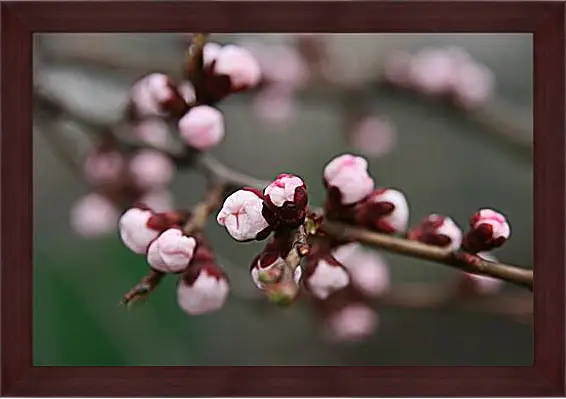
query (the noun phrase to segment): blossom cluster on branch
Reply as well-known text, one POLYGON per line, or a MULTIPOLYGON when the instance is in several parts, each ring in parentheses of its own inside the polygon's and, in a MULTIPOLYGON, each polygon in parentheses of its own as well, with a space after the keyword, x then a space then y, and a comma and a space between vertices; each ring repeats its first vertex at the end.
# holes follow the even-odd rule
MULTIPOLYGON (((496 293, 505 280, 532 289, 532 272, 499 263, 490 251, 503 245, 510 238, 511 230, 505 215, 492 209, 481 209, 474 213, 465 232, 449 216, 432 213, 413 226, 409 226, 410 207, 405 195, 400 189, 377 186, 369 172, 367 158, 347 153, 335 157, 322 169, 322 179, 326 192, 323 208, 310 206, 307 183, 299 176, 288 172, 279 174, 273 181, 264 182, 230 169, 205 153, 221 143, 225 133, 225 118, 216 105, 227 96, 256 88, 283 90, 286 96, 295 95, 304 84, 308 68, 299 62, 298 55, 281 48, 279 56, 292 60, 283 66, 258 57, 256 51, 237 46, 206 42, 206 34, 194 34, 183 71, 183 80, 177 82, 165 74, 154 72, 140 78, 132 85, 124 118, 129 128, 125 138, 110 128, 101 130, 93 150, 84 162, 83 173, 93 192, 80 200, 71 211, 72 224, 81 235, 94 236, 118 225, 121 241, 133 252, 147 259, 149 274, 123 297, 123 303, 129 303, 150 293, 165 275, 177 275, 177 300, 180 308, 192 316, 219 311, 227 301, 230 291, 230 279, 216 260, 213 247, 203 232, 209 216, 215 213, 217 222, 238 242, 265 241, 264 249, 251 260, 250 275, 253 284, 273 302, 286 307, 304 296, 321 317, 329 335, 337 340, 356 340, 369 335, 378 325, 376 306, 383 302, 392 288, 388 265, 383 256, 369 246, 448 265, 461 270, 454 289, 459 295, 474 297, 496 293), (176 208, 166 189, 178 167, 198 168, 208 179, 208 191, 202 201, 191 209, 176 208), (171 141, 181 145, 182 152, 171 152, 171 141)), ((428 54, 420 61, 437 72, 442 70, 439 54, 428 54)), ((473 62, 461 55, 449 53, 461 63, 473 62)), ((366 129, 382 122, 368 119, 366 129)), ((438 79, 426 87, 441 87, 438 79)), ((443 93, 454 85, 444 82, 443 93)))

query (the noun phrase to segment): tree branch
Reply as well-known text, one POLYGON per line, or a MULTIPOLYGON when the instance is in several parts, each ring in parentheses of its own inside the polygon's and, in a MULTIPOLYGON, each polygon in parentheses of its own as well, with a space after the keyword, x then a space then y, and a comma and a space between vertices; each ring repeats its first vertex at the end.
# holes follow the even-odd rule
POLYGON ((469 273, 484 275, 500 279, 533 290, 533 271, 531 270, 496 262, 487 261, 475 255, 462 252, 452 252, 442 248, 425 244, 415 241, 371 231, 334 221, 325 221, 321 227, 324 232, 336 239, 347 241, 355 241, 395 253, 443 264, 469 273))

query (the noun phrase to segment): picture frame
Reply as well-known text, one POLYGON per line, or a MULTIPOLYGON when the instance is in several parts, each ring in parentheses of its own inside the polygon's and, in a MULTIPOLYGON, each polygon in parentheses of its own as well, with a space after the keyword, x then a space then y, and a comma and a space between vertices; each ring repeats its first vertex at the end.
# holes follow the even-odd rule
POLYGON ((0 4, 2 45, 1 80, 1 254, 1 395, 6 396, 327 396, 562 396, 566 393, 564 329, 565 313, 565 213, 564 46, 565 6, 563 1, 394 1, 190 1, 186 2, 76 1, 5 1, 0 4), (33 365, 32 216, 32 58, 33 34, 40 32, 139 32, 175 32, 194 31, 221 32, 390 32, 394 33, 443 32, 520 32, 533 34, 534 61, 534 247, 536 270, 534 282, 534 364, 529 367, 144 367, 37 367, 33 365))

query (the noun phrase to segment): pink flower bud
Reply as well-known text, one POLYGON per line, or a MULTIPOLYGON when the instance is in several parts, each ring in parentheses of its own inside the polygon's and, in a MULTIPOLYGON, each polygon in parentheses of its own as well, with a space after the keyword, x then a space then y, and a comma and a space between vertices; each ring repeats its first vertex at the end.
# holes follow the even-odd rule
POLYGON ((436 214, 431 214, 421 221, 419 225, 410 230, 407 235, 409 239, 422 242, 431 245, 443 247, 450 251, 454 251, 460 248, 462 237, 462 232, 458 225, 450 218, 436 214))
POLYGON ((354 243, 339 246, 331 253, 339 262, 343 264, 350 274, 351 280, 354 286, 359 289, 365 294, 372 297, 378 297, 383 295, 388 289, 390 285, 390 280, 388 267, 386 261, 378 252, 366 250, 360 244, 354 243))
POLYGON ((230 235, 235 239, 239 241, 247 241, 265 238, 264 233, 269 232, 269 225, 263 214, 264 202, 258 193, 246 189, 242 189, 235 192, 226 198, 222 208, 217 216, 217 221, 220 225, 225 226, 230 235))
POLYGON ((153 228, 149 227, 149 222, 153 215, 152 211, 135 208, 131 208, 123 214, 119 221, 119 229, 121 238, 125 245, 134 252, 140 254, 146 254, 149 244, 159 235, 159 231, 153 228))
POLYGON ((345 288, 350 282, 350 277, 344 266, 332 256, 328 255, 320 259, 308 262, 307 267, 307 271, 305 277, 305 284, 308 290, 316 297, 320 299, 325 299, 335 292, 345 288))
POLYGON ((208 42, 204 45, 203 50, 203 61, 204 67, 208 67, 217 58, 221 51, 222 47, 220 44, 213 42, 208 42))
POLYGON ((143 120, 133 125, 132 130, 134 137, 146 144, 162 149, 166 148, 169 144, 170 137, 169 134, 169 129, 167 123, 161 119, 153 118, 143 120))
POLYGON ((93 237, 108 233, 114 229, 119 216, 119 212, 109 200, 99 194, 91 193, 79 199, 73 206, 70 213, 70 222, 73 229, 82 236, 87 237, 93 237))
POLYGON ((266 201, 277 207, 282 207, 287 202, 296 202, 296 198, 299 194, 304 197, 306 193, 304 182, 299 177, 289 174, 280 174, 272 183, 265 188, 264 193, 266 201))
MULTIPOLYGON (((461 273, 461 279, 459 283, 459 289, 462 294, 475 295, 493 295, 499 292, 503 288, 504 282, 501 280, 489 276, 479 275, 468 273, 461 273)), ((488 252, 481 252, 476 255, 483 259, 493 262, 497 262, 497 258, 488 252)))
POLYGON ((341 203, 347 205, 355 203, 363 199, 372 192, 374 185, 373 179, 368 175, 368 163, 364 158, 348 154, 344 154, 335 158, 327 164, 324 170, 324 180, 326 185, 330 187, 336 187, 339 191, 341 195, 341 203))
POLYGON ((176 273, 185 269, 191 260, 196 246, 196 241, 194 238, 185 236, 180 229, 171 228, 162 233, 150 244, 147 255, 148 262, 153 269, 167 273, 176 273))
POLYGON ((189 266, 183 273, 179 281, 177 292, 177 301, 182 310, 191 315, 197 315, 209 313, 216 311, 223 307, 229 293, 229 283, 224 272, 215 262, 213 255, 206 239, 197 236, 198 244, 191 262, 189 266))
POLYGON ((373 334, 377 327, 378 323, 378 316, 370 307, 360 304, 352 304, 346 306, 330 315, 325 321, 325 334, 328 339, 332 341, 345 342, 354 342, 362 340, 373 334))
POLYGON ((452 88, 458 102, 467 107, 472 107, 480 105, 486 102, 490 98, 494 91, 495 81, 493 74, 488 68, 483 65, 478 64, 472 61, 468 61, 460 65, 456 70, 452 79, 452 88))
POLYGON ((185 104, 168 76, 160 73, 153 73, 142 78, 135 83, 131 90, 131 103, 133 114, 139 117, 158 116, 164 116, 171 112, 177 112, 184 108, 185 104))
POLYGON ((350 133, 350 141, 353 147, 362 153, 368 156, 377 157, 385 155, 391 152, 397 143, 396 131, 394 126, 391 121, 383 118, 373 116, 369 116, 362 119, 356 123, 353 129, 350 133))
POLYGON ((257 61, 249 51, 241 47, 234 45, 225 45, 220 51, 215 58, 213 68, 215 74, 228 76, 230 79, 232 91, 238 91, 245 90, 257 85, 261 79, 261 70, 257 61))
MULTIPOLYGON (((276 252, 266 252, 256 257, 252 263, 250 271, 251 276, 254 283, 259 289, 263 290, 266 288, 266 284, 272 284, 276 283, 280 280, 282 273, 282 268, 286 267, 284 259, 278 256, 276 252)), ((296 284, 299 284, 302 274, 302 269, 299 265, 294 271, 293 278, 296 284)))
POLYGON ((212 107, 206 105, 202 105, 191 108, 189 112, 182 117, 179 122, 179 131, 182 139, 190 146, 196 149, 203 151, 209 150, 219 144, 222 140, 224 136, 224 121, 222 113, 218 110, 212 107))
POLYGON ((470 221, 470 230, 464 236, 462 244, 465 250, 473 253, 491 250, 504 244, 511 234, 510 227, 505 216, 491 209, 482 209, 474 214, 470 221))
POLYGON ((409 216, 409 207, 405 196, 400 191, 388 188, 381 188, 376 190, 362 202, 356 205, 356 220, 360 225, 388 234, 397 234, 406 231, 409 216))
POLYGON ((85 176, 89 183, 96 185, 104 185, 118 182, 122 175, 125 163, 122 155, 116 151, 96 151, 87 157, 84 166, 84 170, 85 176))
POLYGON ((265 203, 285 227, 296 227, 304 222, 307 210, 308 196, 305 184, 299 177, 291 174, 280 174, 275 181, 265 188, 264 193, 265 203))
POLYGON ((173 176, 174 166, 170 158, 155 150, 143 150, 133 157, 130 163, 130 171, 135 182, 141 189, 150 189, 163 186, 170 182, 173 176))

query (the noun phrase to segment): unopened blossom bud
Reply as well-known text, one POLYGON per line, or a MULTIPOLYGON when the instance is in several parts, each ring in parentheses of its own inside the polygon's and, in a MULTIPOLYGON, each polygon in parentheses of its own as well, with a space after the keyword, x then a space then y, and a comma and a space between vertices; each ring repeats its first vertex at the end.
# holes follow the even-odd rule
POLYGON ((186 104, 179 93, 170 78, 166 75, 159 73, 154 73, 145 76, 136 82, 131 89, 130 108, 134 119, 155 116, 177 115, 186 109, 186 104))
POLYGON ((264 252, 256 257, 252 262, 250 272, 254 284, 260 289, 264 289, 266 284, 272 284, 277 282, 281 277, 284 265, 284 260, 279 256, 277 252, 264 252))
POLYGON ((205 105, 201 105, 192 108, 181 118, 178 125, 180 135, 186 144, 200 151, 207 151, 219 144, 222 140, 224 136, 224 119, 222 114, 218 109, 205 105))
POLYGON ((157 148, 164 149, 169 145, 170 138, 168 124, 162 119, 153 118, 140 121, 132 125, 132 133, 135 138, 145 143, 157 148))
POLYGON ((261 79, 261 70, 259 64, 252 54, 247 50, 241 47, 234 45, 226 45, 221 48, 214 61, 213 70, 215 75, 224 75, 229 77, 232 91, 234 92, 246 90, 257 85, 261 79))
POLYGON ((124 157, 118 151, 95 151, 88 156, 85 161, 84 168, 85 176, 88 182, 94 185, 103 185, 117 183, 122 176, 125 164, 124 157))
POLYGON ((115 206, 105 197, 96 193, 91 193, 79 199, 73 206, 70 213, 70 222, 73 229, 82 236, 87 237, 95 237, 109 232, 115 229, 116 223, 119 217, 119 213, 115 206))
POLYGON ((493 93, 495 85, 495 80, 492 72, 486 66, 469 61, 458 67, 453 77, 453 90, 457 101, 461 104, 468 107, 472 107, 480 105, 486 102, 490 98, 493 93))
POLYGON ((192 261, 189 266, 183 273, 179 281, 177 289, 177 300, 179 305, 183 311, 190 315, 199 315, 213 312, 218 310, 224 306, 229 293, 229 283, 224 272, 215 262, 211 251, 207 244, 200 241, 196 250, 192 261))
POLYGON ((205 67, 208 67, 217 58, 220 53, 221 49, 222 51, 222 47, 220 44, 213 42, 206 42, 203 48, 203 63, 205 67))
POLYGON ((388 289, 390 285, 390 277, 387 262, 378 252, 365 249, 359 243, 350 243, 339 247, 333 250, 332 255, 348 270, 353 285, 367 295, 373 297, 378 297, 383 295, 388 289))
POLYGON ((196 241, 194 238, 185 236, 180 229, 172 228, 162 233, 150 244, 147 255, 148 262, 153 269, 167 273, 176 273, 180 272, 186 268, 191 260, 196 246, 196 241))
POLYGON ((150 221, 154 214, 149 210, 144 210, 137 208, 131 208, 123 214, 119 221, 119 230, 121 238, 125 245, 134 252, 140 254, 146 254, 149 244, 158 236, 160 231, 150 226, 150 221))
POLYGON ((272 183, 265 188, 264 193, 264 199, 267 206, 276 216, 283 225, 287 227, 297 227, 303 223, 307 212, 308 196, 306 187, 302 179, 292 174, 280 174, 272 183))
MULTIPOLYGON (((493 295, 499 292, 503 287, 504 283, 502 280, 488 276, 468 273, 461 273, 458 288, 460 293, 464 295, 493 295)), ((487 261, 496 262, 498 261, 490 252, 481 252, 475 255, 487 261)))
POLYGON ((306 288, 318 299, 325 299, 335 292, 345 288, 350 282, 350 277, 344 266, 332 256, 329 254, 319 259, 309 260, 304 279, 306 288))
POLYGON ((391 121, 383 117, 371 116, 367 116, 356 122, 349 134, 349 140, 352 146, 356 148, 361 153, 369 157, 379 157, 388 154, 393 150, 397 143, 397 133, 395 127, 391 121))
MULTIPOLYGON (((274 252, 267 252, 257 256, 252 263, 250 271, 253 283, 261 290, 265 289, 266 285, 277 283, 281 278, 284 268, 286 267, 284 259, 279 256, 274 252)), ((302 268, 298 265, 293 272, 293 280, 298 286, 302 275, 302 268)))
POLYGON ((249 241, 257 239, 260 240, 266 238, 271 231, 270 226, 263 214, 264 204, 261 194, 251 189, 241 189, 228 196, 217 216, 217 221, 220 225, 224 226, 232 237, 239 241, 249 241))
POLYGON ((462 246, 466 251, 474 253, 491 250, 504 244, 511 234, 510 227, 505 216, 491 209, 482 209, 474 214, 470 221, 470 230, 464 236, 462 246))
POLYGON ((363 201, 356 205, 356 221, 362 226, 388 234, 396 234, 404 232, 406 230, 409 217, 409 208, 407 200, 403 193, 397 190, 389 188, 379 188, 373 192, 363 201))
POLYGON ((371 193, 374 187, 373 179, 368 175, 368 162, 363 158, 349 154, 345 154, 335 158, 327 164, 324 170, 324 181, 327 187, 331 188, 334 187, 338 190, 341 196, 341 203, 345 205, 353 204, 363 199, 371 193))
POLYGON ((134 156, 130 162, 129 169, 135 183, 142 189, 151 189, 164 186, 170 182, 173 176, 174 170, 174 166, 170 158, 155 150, 143 150, 134 156))
POLYGON ((378 316, 375 311, 366 305, 354 303, 346 306, 330 314, 325 321, 325 335, 329 340, 337 342, 356 342, 364 339, 368 337, 376 330, 378 323, 378 316))
POLYGON ((459 249, 462 241, 462 232, 459 226, 449 217, 443 216, 436 214, 430 214, 420 222, 420 224, 411 229, 407 235, 409 239, 422 242, 431 245, 442 247, 452 251, 459 249))

